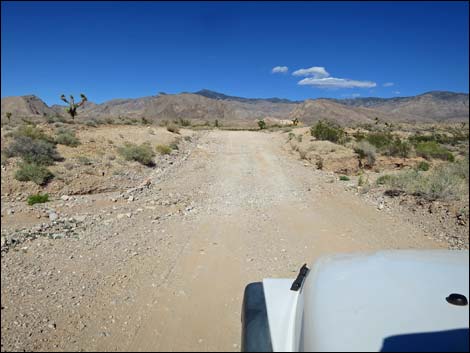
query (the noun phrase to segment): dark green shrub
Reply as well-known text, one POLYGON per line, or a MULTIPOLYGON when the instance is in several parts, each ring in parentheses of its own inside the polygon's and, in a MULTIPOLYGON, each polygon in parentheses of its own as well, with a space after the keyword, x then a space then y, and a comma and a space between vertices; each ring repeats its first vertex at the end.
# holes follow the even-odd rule
POLYGON ((429 163, 425 162, 426 161, 422 161, 417 164, 416 169, 419 171, 428 171, 430 167, 429 163))
POLYGON ((43 140, 35 139, 25 136, 18 136, 6 150, 7 157, 22 157, 25 162, 34 163, 41 165, 50 165, 57 161, 62 159, 56 149, 55 145, 43 140))
POLYGON ((343 175, 339 177, 339 180, 344 181, 348 181, 351 179, 347 176, 343 176, 343 175))
POLYGON ((394 137, 391 133, 387 132, 372 132, 368 134, 367 134, 365 138, 369 143, 373 145, 380 150, 389 145, 393 143, 394 137))
MULTIPOLYGON (((181 118, 179 119, 179 123, 181 126, 188 127, 186 126, 191 126, 191 122, 190 120, 186 120, 181 118)), ((208 125, 211 125, 209 124, 211 123, 207 122, 208 125)))
POLYGON ((417 155, 427 159, 435 158, 450 161, 454 161, 455 159, 454 155, 448 150, 434 141, 430 141, 428 142, 421 142, 417 144, 415 149, 417 155))
POLYGON ((320 120, 311 128, 311 135, 320 140, 327 140, 336 143, 342 143, 345 137, 345 133, 343 129, 337 124, 333 122, 320 120))
POLYGON ((264 120, 259 120, 258 123, 259 129, 261 130, 266 128, 266 124, 264 120))
POLYGON ((131 143, 128 143, 121 147, 117 151, 127 160, 133 160, 147 166, 153 166, 154 164, 153 158, 155 155, 150 145, 145 143, 139 146, 131 143))
POLYGON ((39 185, 45 185, 49 180, 53 178, 53 174, 44 166, 33 163, 22 163, 19 170, 16 171, 15 178, 19 181, 32 181, 39 185))
POLYGON ((44 203, 49 201, 49 196, 46 192, 46 194, 35 194, 28 197, 27 201, 28 205, 33 205, 39 203, 44 203))

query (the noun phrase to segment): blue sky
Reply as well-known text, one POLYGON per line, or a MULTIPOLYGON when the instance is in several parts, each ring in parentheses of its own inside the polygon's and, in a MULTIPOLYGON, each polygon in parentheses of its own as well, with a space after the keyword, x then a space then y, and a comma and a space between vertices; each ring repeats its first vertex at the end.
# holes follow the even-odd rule
POLYGON ((159 92, 176 93, 206 88, 227 94, 249 97, 279 97, 293 99, 328 97, 380 96, 385 97, 413 95, 433 90, 469 91, 469 10, 467 2, 245 2, 16 2, 2 1, 1 48, 2 97, 15 95, 36 94, 49 104, 60 103, 60 93, 77 95, 83 91, 91 101, 100 102, 111 99, 155 95, 159 92))

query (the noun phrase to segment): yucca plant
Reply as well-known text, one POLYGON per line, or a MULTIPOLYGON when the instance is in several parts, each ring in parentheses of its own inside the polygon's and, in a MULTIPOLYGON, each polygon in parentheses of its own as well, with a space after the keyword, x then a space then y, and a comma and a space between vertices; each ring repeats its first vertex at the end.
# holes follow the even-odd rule
POLYGON ((74 98, 71 94, 70 96, 70 100, 67 100, 64 94, 62 94, 60 98, 62 98, 60 99, 69 105, 69 107, 65 109, 69 115, 74 119, 74 118, 77 114, 77 108, 81 106, 87 101, 87 97, 83 94, 80 94, 81 100, 79 103, 75 103, 74 98))

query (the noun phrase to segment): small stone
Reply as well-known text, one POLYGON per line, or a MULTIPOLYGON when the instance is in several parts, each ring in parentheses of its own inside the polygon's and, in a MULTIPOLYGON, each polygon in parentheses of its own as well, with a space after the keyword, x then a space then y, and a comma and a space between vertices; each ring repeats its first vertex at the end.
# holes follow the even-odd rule
POLYGON ((58 219, 58 215, 54 212, 50 212, 52 213, 49 213, 49 220, 54 221, 58 219))
POLYGON ((134 196, 130 195, 132 196, 129 196, 128 201, 132 202, 133 200, 134 202, 134 196))
POLYGON ((61 200, 66 201, 68 201, 70 197, 67 195, 62 195, 61 198, 61 200))

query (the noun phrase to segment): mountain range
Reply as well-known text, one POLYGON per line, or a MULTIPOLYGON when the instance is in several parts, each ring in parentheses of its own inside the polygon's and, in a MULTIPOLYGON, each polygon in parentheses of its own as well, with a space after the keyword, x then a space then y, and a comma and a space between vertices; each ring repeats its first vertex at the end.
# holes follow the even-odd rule
MULTIPOLYGON (((125 99, 115 99, 98 104, 89 101, 78 109, 78 118, 91 118, 98 119, 124 117, 131 119, 166 120, 182 119, 200 121, 212 121, 216 119, 226 123, 252 122, 263 118, 280 119, 292 119, 297 118, 305 124, 310 124, 320 119, 332 119, 343 125, 371 122, 376 118, 385 121, 401 122, 406 121, 428 122, 437 121, 469 121, 469 94, 443 91, 434 91, 415 96, 390 98, 380 98, 374 97, 347 99, 334 99, 328 98, 308 99, 304 101, 295 101, 279 98, 246 98, 228 95, 204 89, 193 93, 167 94, 163 93, 153 96, 125 99)), ((11 112, 13 117, 29 117, 65 115, 65 107, 61 105, 49 106, 36 96, 32 95, 6 97, 1 99, 2 118, 6 112, 11 112)))

